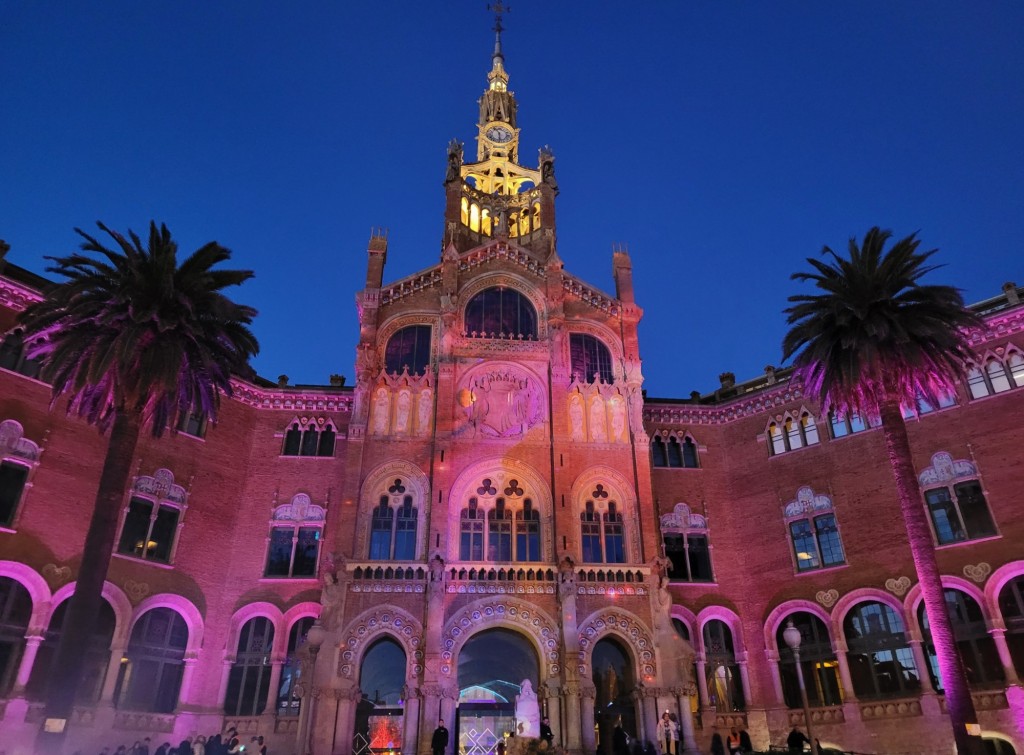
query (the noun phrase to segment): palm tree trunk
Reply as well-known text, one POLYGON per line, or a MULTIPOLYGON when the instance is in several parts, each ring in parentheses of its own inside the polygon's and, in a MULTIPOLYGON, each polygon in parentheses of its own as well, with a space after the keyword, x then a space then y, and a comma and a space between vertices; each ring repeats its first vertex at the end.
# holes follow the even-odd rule
MULTIPOLYGON (((118 410, 110 434, 109 443, 91 518, 83 549, 82 560, 74 591, 69 603, 47 688, 46 719, 69 719, 81 679, 85 654, 97 620, 102 599, 102 589, 108 572, 127 483, 130 475, 135 450, 140 434, 140 418, 133 412, 118 410)), ((42 734, 39 743, 41 752, 59 752, 63 738, 42 734)))
MULTIPOLYGON (((935 556, 932 533, 927 521, 899 400, 889 397, 883 404, 880 412, 887 454, 894 474, 897 492, 918 579, 921 589, 933 644, 935 648, 948 711, 959 755, 980 755, 983 751, 981 737, 968 735, 967 724, 977 724, 977 718, 961 657, 958 652, 935 556)), ((926 668, 918 671, 926 674, 926 668)))

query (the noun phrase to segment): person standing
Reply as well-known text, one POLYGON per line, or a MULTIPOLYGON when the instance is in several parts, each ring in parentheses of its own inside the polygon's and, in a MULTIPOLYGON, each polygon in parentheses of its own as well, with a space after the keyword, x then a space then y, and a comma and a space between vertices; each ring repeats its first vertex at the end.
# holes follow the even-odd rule
POLYGON ((612 741, 612 745, 613 755, 628 755, 628 738, 621 724, 621 721, 617 721, 613 730, 612 741))
POLYGON ((745 728, 740 728, 739 734, 740 738, 740 751, 744 753, 753 753, 754 751, 752 743, 749 734, 745 728))
POLYGON ((726 755, 724 742, 720 733, 718 730, 717 726, 712 726, 712 736, 710 744, 710 755, 726 755))
POLYGON ((726 743, 730 755, 740 752, 741 744, 741 740, 738 731, 736 727, 732 727, 726 743))
POLYGON ((541 739, 547 742, 549 749, 553 744, 554 735, 550 725, 549 717, 545 716, 541 719, 540 730, 540 739, 541 739))
POLYGON ((795 725, 787 738, 787 746, 790 753, 802 753, 804 750, 804 744, 810 744, 810 740, 795 725))
POLYGON ((431 743, 431 747, 433 755, 444 755, 449 742, 449 733, 446 727, 443 719, 439 719, 438 726, 433 733, 431 743))
POLYGON ((656 728, 656 734, 659 745, 663 745, 663 755, 677 755, 678 745, 678 728, 676 723, 670 719, 669 711, 666 710, 659 721, 656 728))

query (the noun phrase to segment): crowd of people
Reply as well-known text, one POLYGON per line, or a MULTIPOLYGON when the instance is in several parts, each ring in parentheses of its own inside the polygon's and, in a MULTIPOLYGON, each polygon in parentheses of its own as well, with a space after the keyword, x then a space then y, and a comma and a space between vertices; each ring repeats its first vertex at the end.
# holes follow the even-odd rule
MULTIPOLYGON (((222 734, 218 733, 207 737, 202 735, 187 738, 176 745, 166 741, 158 746, 154 745, 150 737, 135 741, 131 746, 123 744, 113 749, 105 746, 98 755, 268 755, 263 736, 252 736, 247 743, 239 735, 236 729, 232 728, 222 734)), ((75 755, 82 755, 81 750, 75 755)))

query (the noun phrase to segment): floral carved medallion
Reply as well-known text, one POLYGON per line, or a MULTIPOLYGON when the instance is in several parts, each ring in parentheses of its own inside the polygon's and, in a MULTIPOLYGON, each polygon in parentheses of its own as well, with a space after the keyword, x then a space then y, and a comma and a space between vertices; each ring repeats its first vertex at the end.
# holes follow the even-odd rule
POLYGON ((899 597, 903 597, 910 588, 911 584, 911 580, 906 576, 902 576, 898 578, 889 578, 885 583, 885 589, 899 597))
POLYGON ((839 597, 839 592, 835 589, 830 589, 817 592, 815 596, 816 601, 824 607, 827 608, 831 608, 837 601, 839 597))

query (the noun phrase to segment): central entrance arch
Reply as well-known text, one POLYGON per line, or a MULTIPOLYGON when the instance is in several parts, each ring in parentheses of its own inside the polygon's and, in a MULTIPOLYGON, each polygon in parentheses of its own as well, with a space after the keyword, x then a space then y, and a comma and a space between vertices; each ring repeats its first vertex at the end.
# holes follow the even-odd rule
POLYGON ((499 742, 508 734, 514 733, 521 722, 516 718, 516 696, 520 695, 523 682, 528 680, 535 691, 539 687, 540 662, 531 640, 513 629, 494 628, 481 631, 466 641, 459 654, 457 673, 459 693, 455 729, 456 752, 466 755, 493 755, 499 742))

